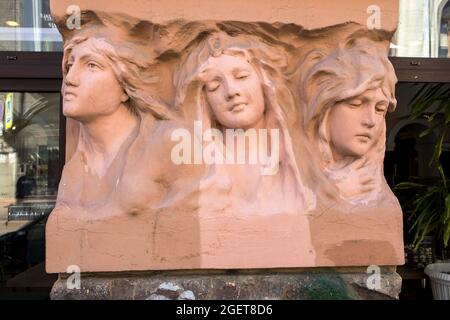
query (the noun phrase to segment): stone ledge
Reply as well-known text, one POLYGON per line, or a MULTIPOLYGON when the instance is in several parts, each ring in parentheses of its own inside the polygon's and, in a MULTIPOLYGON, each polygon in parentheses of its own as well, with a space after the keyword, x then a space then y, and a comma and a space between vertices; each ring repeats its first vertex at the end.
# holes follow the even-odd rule
POLYGON ((397 299, 401 289, 401 277, 395 272, 395 268, 381 268, 380 281, 381 285, 379 290, 369 290, 366 285, 369 274, 360 269, 356 268, 305 270, 235 270, 154 272, 130 273, 93 273, 81 275, 81 288, 69 290, 66 285, 69 275, 61 273, 58 280, 54 285, 50 297, 55 300, 68 299, 82 300, 87 299, 103 299, 152 300, 210 300, 223 299, 228 300, 263 299, 316 300, 327 299, 376 300, 397 299))

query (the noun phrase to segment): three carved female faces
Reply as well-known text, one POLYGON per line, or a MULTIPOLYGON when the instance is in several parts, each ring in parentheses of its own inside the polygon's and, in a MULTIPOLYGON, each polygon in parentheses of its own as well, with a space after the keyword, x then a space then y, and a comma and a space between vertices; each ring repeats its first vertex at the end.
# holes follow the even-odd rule
POLYGON ((253 66, 244 58, 244 57, 225 54, 218 56, 209 58, 207 67, 202 76, 205 80, 205 86, 204 88, 207 102, 211 108, 217 121, 224 127, 234 129, 241 128, 245 129, 257 127, 264 121, 264 113, 265 107, 263 94, 261 80, 253 66))
POLYGON ((329 135, 333 157, 335 161, 348 157, 359 158, 365 155, 378 140, 382 132, 389 102, 381 88, 367 90, 358 96, 339 102, 331 108, 328 117, 329 135))
POLYGON ((92 120, 99 116, 106 116, 112 114, 130 98, 124 91, 117 79, 112 68, 105 57, 97 49, 101 44, 99 39, 91 38, 74 46, 72 49, 65 65, 65 75, 62 93, 63 93, 63 111, 64 115, 80 121, 85 121, 92 120))

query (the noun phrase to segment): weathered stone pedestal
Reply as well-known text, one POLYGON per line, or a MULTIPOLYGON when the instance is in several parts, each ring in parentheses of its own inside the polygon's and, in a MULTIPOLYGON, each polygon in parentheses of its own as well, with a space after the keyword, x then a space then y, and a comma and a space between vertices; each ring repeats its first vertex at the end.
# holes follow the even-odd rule
POLYGON ((367 286, 368 276, 373 278, 373 274, 367 272, 367 268, 329 268, 307 269, 253 270, 178 271, 164 272, 118 273, 95 273, 81 275, 81 289, 67 289, 67 283, 69 275, 61 274, 58 280, 54 285, 51 294, 51 299, 116 299, 139 300, 209 300, 224 299, 228 300, 251 299, 270 299, 274 300, 287 299, 291 300, 350 299, 366 299, 370 300, 381 299, 397 299, 401 289, 401 278, 396 272, 394 267, 383 267, 380 274, 379 289, 370 290, 367 286))

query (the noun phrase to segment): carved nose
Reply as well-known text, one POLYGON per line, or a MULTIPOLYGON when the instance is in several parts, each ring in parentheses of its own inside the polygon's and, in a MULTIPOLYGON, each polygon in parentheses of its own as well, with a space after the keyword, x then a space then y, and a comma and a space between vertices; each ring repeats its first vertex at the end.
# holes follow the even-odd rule
POLYGON ((239 96, 239 94, 237 93, 228 93, 226 97, 228 101, 233 99, 235 96, 239 96))
POLYGON ((72 77, 70 77, 67 75, 64 80, 64 84, 67 86, 77 86, 77 81, 72 77))
POLYGON ((79 81, 78 78, 77 74, 74 67, 72 66, 64 78, 64 84, 67 86, 77 86, 79 81))
POLYGON ((364 121, 363 124, 365 126, 369 128, 373 128, 375 125, 375 123, 373 121, 369 120, 368 121, 364 121))
POLYGON ((375 112, 372 110, 367 110, 364 115, 363 119, 362 120, 362 125, 368 128, 373 128, 375 125, 375 112))
POLYGON ((227 85, 226 98, 228 100, 230 100, 234 98, 235 96, 239 96, 240 95, 239 90, 236 85, 230 82, 227 82, 226 87, 227 85))

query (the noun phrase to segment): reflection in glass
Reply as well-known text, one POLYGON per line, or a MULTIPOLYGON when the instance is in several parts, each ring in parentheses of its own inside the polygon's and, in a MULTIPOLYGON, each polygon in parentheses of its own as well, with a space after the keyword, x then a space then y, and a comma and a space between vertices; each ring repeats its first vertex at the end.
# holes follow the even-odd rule
POLYGON ((60 97, 59 93, 0 93, 0 150, 0 221, 30 221, 47 214, 53 208, 56 196, 59 171, 59 109, 60 97))
POLYGON ((443 58, 448 57, 450 8, 450 0, 400 0, 399 5, 399 22, 397 31, 392 42, 390 56, 407 57, 443 58))
POLYGON ((442 12, 440 25, 439 44, 439 57, 450 57, 449 47, 450 41, 450 3, 448 0, 447 2, 443 8, 442 12))
POLYGON ((50 14, 50 9, 49 0, 0 0, 0 51, 62 51, 62 39, 54 23, 50 14))

